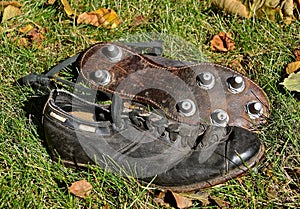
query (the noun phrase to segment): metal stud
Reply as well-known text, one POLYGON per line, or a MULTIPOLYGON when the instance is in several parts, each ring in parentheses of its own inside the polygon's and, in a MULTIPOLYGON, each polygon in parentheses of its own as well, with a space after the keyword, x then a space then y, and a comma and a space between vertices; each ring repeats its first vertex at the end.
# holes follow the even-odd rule
POLYGON ((106 70, 98 70, 94 72, 94 78, 97 83, 102 86, 103 86, 107 85, 110 81, 111 80, 111 76, 110 73, 106 70))
POLYGON ((186 116, 190 116, 194 115, 196 111, 196 107, 194 102, 193 101, 189 99, 184 99, 186 100, 183 100, 177 103, 177 105, 176 105, 179 112, 186 116))
POLYGON ((197 79, 197 84, 201 87, 205 89, 210 89, 214 87, 215 83, 215 78, 213 74, 209 72, 204 72, 197 75, 196 81, 197 79))
POLYGON ((225 127, 227 124, 229 120, 229 116, 228 116, 227 112, 221 109, 218 109, 214 111, 211 115, 211 120, 212 124, 219 126, 225 127))
POLYGON ((122 57, 122 50, 117 46, 111 44, 109 45, 105 47, 104 47, 102 51, 104 55, 108 58, 109 58, 110 61, 114 63, 120 61, 122 57))
POLYGON ((243 78, 241 77, 243 76, 234 76, 227 79, 227 81, 229 90, 233 93, 239 93, 243 91, 245 87, 245 83, 243 78))
POLYGON ((246 112, 247 112, 251 119, 255 119, 260 117, 262 115, 263 111, 263 107, 261 103, 260 102, 252 101, 253 102, 248 102, 246 106, 246 112))

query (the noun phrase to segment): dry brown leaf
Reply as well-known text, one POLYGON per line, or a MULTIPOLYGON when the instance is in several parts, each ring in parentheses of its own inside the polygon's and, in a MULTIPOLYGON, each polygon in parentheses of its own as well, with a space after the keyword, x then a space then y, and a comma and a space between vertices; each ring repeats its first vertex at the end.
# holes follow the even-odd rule
POLYGON ((10 5, 15 7, 20 8, 22 7, 22 5, 16 1, 12 1, 6 2, 8 1, 1 1, 0 4, 0 9, 2 7, 6 7, 10 5))
POLYGON ((21 38, 19 38, 15 37, 14 40, 17 40, 18 45, 25 47, 34 44, 34 46, 40 47, 43 45, 41 45, 44 38, 44 34, 46 31, 46 29, 45 28, 41 29, 36 28, 31 24, 29 24, 19 30, 19 34, 23 34, 25 35, 21 38))
POLYGON ((297 71, 299 68, 300 70, 300 61, 296 61, 296 62, 289 63, 286 68, 286 73, 289 74, 290 74, 297 71))
POLYGON ((84 180, 77 181, 73 183, 72 184, 68 189, 69 189, 69 192, 78 197, 85 198, 91 193, 92 189, 92 185, 84 179, 84 180))
POLYGON ((28 46, 28 40, 26 38, 22 37, 23 38, 20 38, 17 40, 18 46, 24 47, 28 46))
POLYGON ((211 41, 211 48, 213 51, 226 52, 234 49, 235 48, 235 44, 233 40, 230 38, 230 34, 226 34, 225 32, 220 32, 219 34, 215 35, 211 41))
POLYGON ((33 29, 27 33, 26 37, 28 38, 31 43, 37 43, 35 44, 40 45, 44 38, 44 35, 43 35, 46 31, 46 29, 44 28, 40 30, 40 29, 35 28, 33 29))
POLYGON ((244 68, 242 62, 243 64, 244 59, 243 61, 243 55, 238 55, 237 58, 233 59, 235 60, 230 61, 229 66, 231 68, 244 75, 248 74, 247 73, 244 68))
POLYGON ((208 206, 210 202, 209 201, 208 196, 209 198, 209 194, 205 192, 200 192, 200 191, 196 193, 181 193, 181 195, 190 199, 190 200, 194 200, 199 201, 201 202, 202 206, 208 206))
POLYGON ((286 21, 283 22, 290 23, 294 18, 293 11, 295 7, 295 3, 299 10, 300 6, 300 0, 266 0, 262 1, 254 0, 250 1, 240 0, 212 0, 212 4, 226 12, 239 15, 240 16, 248 18, 256 16, 257 17, 263 17, 261 18, 267 17, 271 20, 275 20, 277 15, 278 15, 286 21))
POLYGON ((160 192, 157 198, 154 200, 164 206, 168 207, 170 206, 182 209, 191 207, 193 204, 191 199, 184 196, 180 194, 173 192, 169 190, 164 191, 160 192))
POLYGON ((137 15, 139 16, 135 17, 131 25, 131 27, 135 27, 140 25, 146 22, 147 20, 147 18, 143 15, 137 15))
POLYGON ((75 12, 71 7, 67 0, 61 0, 62 5, 63 3, 64 9, 64 10, 68 16, 70 16, 74 14, 75 14, 75 12))
POLYGON ((247 8, 241 1, 237 0, 212 0, 212 3, 216 6, 221 8, 225 11, 230 13, 239 15, 243 17, 249 17, 249 12, 247 8))
POLYGON ((11 5, 9 5, 5 7, 3 11, 2 22, 6 21, 12 18, 21 14, 21 9, 18 7, 11 5))
POLYGON ((174 197, 178 208, 182 209, 183 208, 188 208, 192 206, 193 205, 192 200, 179 194, 172 192, 172 193, 174 197))
MULTIPOLYGON (((296 61, 300 61, 300 45, 294 50, 293 54, 294 53, 296 60, 296 61)), ((299 1, 300 1, 300 0, 299 0, 299 1)))
POLYGON ((222 209, 229 208, 230 204, 230 203, 218 197, 214 196, 210 196, 209 198, 211 202, 213 202, 220 208, 218 209, 222 209))
POLYGON ((99 26, 101 26, 105 28, 111 28, 109 29, 116 28, 119 24, 119 19, 115 11, 111 9, 108 9, 102 8, 92 12, 85 12, 79 15, 77 21, 78 24, 83 24, 81 23, 88 24, 98 27, 99 26))

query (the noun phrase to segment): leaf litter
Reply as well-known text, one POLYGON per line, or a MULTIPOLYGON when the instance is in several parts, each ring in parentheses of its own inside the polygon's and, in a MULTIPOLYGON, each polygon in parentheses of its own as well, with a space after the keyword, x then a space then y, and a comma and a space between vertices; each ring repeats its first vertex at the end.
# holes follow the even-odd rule
MULTIPOLYGON (((192 194, 176 193, 169 190, 160 193, 160 194, 156 199, 156 201, 164 205, 169 205, 181 208, 190 208, 195 200, 201 202, 202 206, 206 206, 213 202, 221 208, 228 206, 228 203, 216 197, 202 194, 192 194)), ((120 24, 120 19, 114 10, 105 8, 101 8, 91 12, 84 12, 78 15, 77 20, 77 24, 89 24, 97 27, 100 26, 110 29, 115 28, 120 24)), ((44 38, 45 28, 38 28, 30 24, 29 24, 19 30, 19 34, 24 34, 23 38, 19 39, 21 45, 27 46, 33 43, 40 44, 44 38)), ((300 92, 300 73, 293 73, 300 68, 300 45, 294 52, 296 59, 296 61, 288 65, 287 71, 290 75, 287 81, 283 83, 288 89, 293 89, 300 92)), ((235 44, 231 37, 231 33, 220 32, 219 34, 215 35, 211 41, 211 47, 212 51, 225 52, 235 49, 235 44)), ((16 16, 21 14, 21 9, 22 5, 15 1, 10 2, 2 2, 0 14, 2 17, 2 21, 6 21, 16 16)), ((73 182, 71 186, 68 189, 70 193, 78 197, 85 198, 90 195, 93 188, 91 184, 84 179, 79 181, 73 182)), ((65 13, 69 16, 76 15, 76 13, 69 4, 67 0, 61 0, 62 5, 63 3, 65 13)), ((134 18, 133 26, 136 26, 146 21, 146 16, 141 15, 134 18)), ((299 176, 299 168, 288 170, 288 173, 299 176)), ((239 68, 241 68, 240 60, 236 59, 232 64, 239 68)), ((48 0, 47 4, 51 5, 54 4, 56 0, 48 0)), ((242 10, 245 9, 241 7, 242 10)))
POLYGON ((21 14, 21 9, 22 5, 15 1, 9 2, 8 2, 5 1, 0 3, 0 10, 1 22, 4 22, 12 18, 21 14), (2 12, 3 10, 3 14, 2 12))
POLYGON ((289 63, 286 68, 286 73, 290 75, 287 78, 286 77, 282 83, 279 83, 284 86, 289 90, 291 91, 295 91, 300 92, 300 71, 299 73, 300 67, 300 44, 294 51, 293 53, 296 61, 289 63))
POLYGON ((116 28, 119 24, 120 22, 118 17, 115 11, 111 9, 101 8, 100 9, 90 12, 85 12, 79 15, 77 21, 78 24, 86 24, 96 26, 96 27, 101 26, 105 28, 111 29, 116 28))
POLYGON ((83 179, 83 180, 76 181, 72 183, 72 184, 68 189, 70 193, 78 197, 80 197, 84 199, 88 196, 89 196, 93 188, 92 186, 87 180, 83 179))
POLYGON ((236 49, 235 48, 235 42, 232 40, 231 35, 233 34, 229 33, 221 32, 218 34, 214 35, 213 39, 210 41, 211 45, 211 49, 212 51, 225 52, 236 49))
POLYGON ((210 195, 209 193, 205 191, 201 191, 188 193, 177 193, 170 190, 165 190, 159 192, 156 198, 154 198, 154 201, 162 206, 169 208, 169 207, 173 207, 181 209, 188 208, 192 207, 194 203, 197 203, 204 207, 215 206, 216 206, 221 209, 230 207, 230 203, 222 199, 215 196, 210 195))
MULTIPOLYGON (((113 9, 105 8, 100 8, 94 11, 85 12, 81 13, 77 16, 76 11, 72 8, 67 0, 60 0, 61 4, 64 6, 64 10, 67 15, 70 16, 76 16, 77 18, 77 24, 82 24, 91 25, 97 27, 101 26, 107 29, 111 29, 115 28, 120 24, 120 20, 118 16, 114 10, 113 9)), ((57 0, 48 0, 47 4, 49 5, 53 5, 56 1, 57 0)))
POLYGON ((216 7, 228 13, 234 14, 246 18, 256 17, 267 18, 270 20, 276 20, 277 16, 284 20, 285 23, 290 24, 293 19, 297 19, 294 14, 296 10, 300 11, 300 0, 276 0, 254 1, 230 0, 212 0, 212 4, 216 7))

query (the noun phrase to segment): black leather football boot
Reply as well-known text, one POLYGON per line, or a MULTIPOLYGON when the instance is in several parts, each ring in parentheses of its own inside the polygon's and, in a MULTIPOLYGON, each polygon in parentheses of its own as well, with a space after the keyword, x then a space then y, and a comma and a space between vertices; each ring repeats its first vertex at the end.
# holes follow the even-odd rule
POLYGON ((68 164, 83 166, 87 164, 95 164, 104 169, 124 175, 131 175, 143 181, 152 183, 162 188, 169 188, 175 191, 190 191, 218 184, 244 173, 257 162, 263 155, 264 147, 256 135, 247 130, 237 127, 221 127, 209 125, 192 125, 177 122, 166 117, 159 111, 155 110, 151 111, 138 103, 128 103, 115 94, 110 105, 106 103, 96 104, 63 90, 52 90, 44 109, 43 122, 47 143, 55 160, 60 157, 62 161, 68 164))

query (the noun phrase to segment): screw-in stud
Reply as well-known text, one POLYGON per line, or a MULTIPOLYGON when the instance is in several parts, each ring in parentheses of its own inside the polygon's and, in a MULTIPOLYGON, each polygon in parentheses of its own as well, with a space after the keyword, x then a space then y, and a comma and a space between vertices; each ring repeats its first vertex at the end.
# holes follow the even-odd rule
POLYGON ((231 77, 227 79, 228 85, 229 90, 233 93, 239 93, 243 91, 245 87, 245 83, 243 78, 241 77, 243 76, 234 76, 232 77, 231 77))
POLYGON ((186 100, 182 100, 182 101, 177 103, 177 105, 176 105, 179 112, 186 116, 190 116, 194 115, 196 111, 196 107, 194 102, 193 101, 189 99, 184 99, 186 100))
POLYGON ((211 122, 215 125, 225 127, 227 124, 229 120, 229 116, 228 116, 227 112, 221 109, 218 109, 214 111, 211 115, 211 122))
POLYGON ((104 86, 108 84, 110 82, 111 78, 110 73, 106 70, 98 70, 94 72, 94 76, 95 80, 99 85, 104 86))
POLYGON ((246 106, 246 111, 250 117, 251 119, 255 119, 261 116, 263 112, 263 107, 261 103, 255 101, 253 102, 248 102, 246 106))
POLYGON ((209 89, 213 88, 215 83, 215 79, 213 74, 209 72, 205 72, 201 73, 196 77, 197 83, 199 86, 205 89, 209 89))
POLYGON ((111 44, 109 45, 105 47, 104 47, 102 51, 105 56, 110 59, 110 61, 114 63, 115 62, 117 62, 121 60, 122 56, 122 50, 117 46, 111 44))

